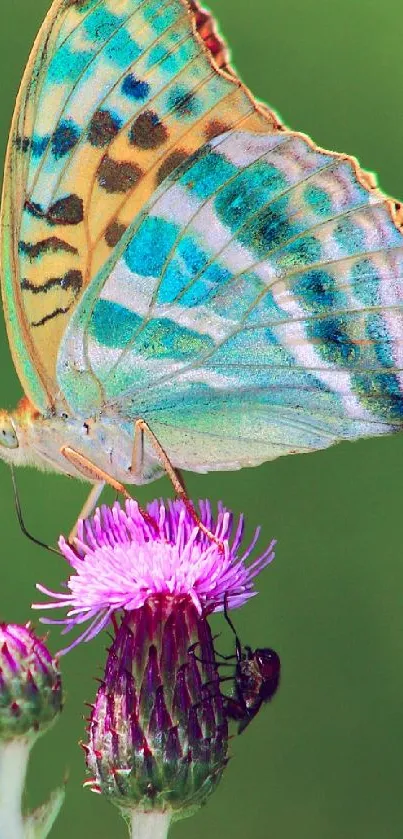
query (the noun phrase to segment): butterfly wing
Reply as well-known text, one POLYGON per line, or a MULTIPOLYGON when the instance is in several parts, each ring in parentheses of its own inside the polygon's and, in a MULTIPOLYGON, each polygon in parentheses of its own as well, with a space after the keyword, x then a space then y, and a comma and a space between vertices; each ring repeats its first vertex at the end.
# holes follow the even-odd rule
POLYGON ((276 125, 276 118, 260 111, 227 66, 227 54, 209 16, 193 1, 181 0, 56 0, 40 30, 21 86, 11 132, 6 164, 2 211, 2 287, 9 337, 15 364, 26 394, 42 413, 63 404, 56 376, 56 359, 61 339, 83 292, 109 259, 126 229, 162 180, 182 161, 227 127, 242 125, 254 131, 268 131, 276 125))
POLYGON ((234 129, 212 140, 181 166, 161 185, 146 208, 126 232, 113 258, 88 289, 72 319, 61 348, 58 368, 59 382, 73 411, 87 413, 92 405, 129 427, 136 417, 145 417, 175 465, 200 471, 250 465, 288 453, 324 448, 337 441, 400 430, 403 417, 402 383, 403 379, 403 245, 400 208, 385 197, 353 159, 321 150, 304 136, 288 131, 260 135, 234 129), (83 403, 80 379, 84 378, 89 396, 83 403))

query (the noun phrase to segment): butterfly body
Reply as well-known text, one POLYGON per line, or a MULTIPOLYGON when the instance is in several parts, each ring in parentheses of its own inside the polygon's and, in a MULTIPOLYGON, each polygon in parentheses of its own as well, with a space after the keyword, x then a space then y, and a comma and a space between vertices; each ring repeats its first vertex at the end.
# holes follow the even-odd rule
POLYGON ((161 473, 154 448, 145 440, 141 468, 132 470, 135 422, 144 419, 175 467, 204 472, 259 464, 285 454, 315 451, 339 441, 399 432, 403 425, 403 262, 402 209, 384 195, 353 158, 320 149, 306 136, 285 129, 272 111, 256 102, 228 64, 228 55, 208 13, 192 0, 55 0, 40 31, 20 91, 10 136, 4 183, 1 233, 3 298, 11 350, 28 402, 11 415, 0 414, 0 456, 13 463, 29 463, 92 479, 64 455, 67 448, 120 483, 145 482, 161 473))
POLYGON ((163 471, 155 453, 145 444, 141 468, 135 475, 132 466, 134 428, 132 424, 126 428, 112 420, 93 419, 83 420, 66 414, 42 416, 25 398, 13 413, 4 412, 0 413, 0 442, 3 437, 2 454, 4 459, 16 466, 33 466, 41 470, 57 472, 83 480, 91 480, 91 476, 85 466, 81 467, 63 454, 66 448, 78 453, 83 461, 103 472, 115 481, 122 484, 143 484, 155 479, 163 471))

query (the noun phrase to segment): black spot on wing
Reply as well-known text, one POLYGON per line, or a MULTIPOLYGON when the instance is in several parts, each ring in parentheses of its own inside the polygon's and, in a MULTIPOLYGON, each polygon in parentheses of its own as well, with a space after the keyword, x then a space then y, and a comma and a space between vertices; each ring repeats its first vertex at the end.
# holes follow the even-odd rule
POLYGON ((27 279, 23 279, 21 282, 21 288, 34 294, 45 293, 54 288, 59 287, 65 291, 72 290, 75 296, 80 292, 83 284, 83 276, 80 270, 70 270, 63 277, 51 278, 40 285, 33 284, 27 279))
POLYGON ((59 307, 54 310, 50 313, 46 315, 38 321, 34 321, 29 324, 33 327, 38 327, 42 326, 47 322, 53 319, 59 315, 68 313, 70 309, 72 304, 68 306, 63 308, 59 307))
POLYGON ((189 155, 185 150, 177 149, 164 159, 157 172, 155 179, 156 185, 160 185, 170 174, 188 159, 189 155))
POLYGON ((24 154, 28 152, 31 146, 31 141, 29 137, 25 136, 17 135, 15 139, 15 145, 16 149, 24 154))
POLYGON ((22 241, 19 242, 19 250, 20 254, 34 260, 47 253, 63 252, 76 255, 78 252, 76 248, 57 237, 50 237, 33 244, 22 241))
POLYGON ((49 291, 55 288, 59 288, 64 291, 73 291, 73 298, 68 305, 63 307, 59 306, 52 311, 47 313, 39 320, 30 322, 32 327, 39 327, 58 316, 67 313, 73 305, 75 299, 81 290, 83 283, 83 277, 81 272, 77 270, 70 270, 62 277, 51 278, 47 280, 39 286, 32 283, 27 279, 21 280, 21 288, 34 294, 45 294, 49 291))
POLYGON ((122 237, 127 228, 126 226, 114 220, 108 227, 105 232, 104 238, 108 247, 112 248, 116 246, 122 237))
POLYGON ((84 213, 83 200, 74 193, 55 202, 47 211, 43 210, 39 204, 29 201, 25 201, 25 209, 32 217, 45 219, 49 225, 77 225, 83 221, 84 213))
POLYGON ((139 166, 130 162, 116 161, 106 155, 103 159, 98 169, 97 175, 98 183, 107 193, 114 194, 122 194, 127 192, 134 188, 142 176, 142 172, 139 166))
POLYGON ((80 129, 70 120, 62 121, 54 133, 51 140, 53 154, 56 160, 58 160, 66 156, 75 146, 77 144, 80 137, 80 129))
POLYGON ((120 123, 108 110, 97 110, 93 116, 88 131, 88 138, 91 145, 98 148, 102 148, 110 144, 119 132, 120 123))
POLYGON ((151 111, 144 111, 135 121, 132 126, 129 133, 129 140, 132 145, 144 150, 155 149, 164 144, 168 136, 168 130, 155 112, 151 111))

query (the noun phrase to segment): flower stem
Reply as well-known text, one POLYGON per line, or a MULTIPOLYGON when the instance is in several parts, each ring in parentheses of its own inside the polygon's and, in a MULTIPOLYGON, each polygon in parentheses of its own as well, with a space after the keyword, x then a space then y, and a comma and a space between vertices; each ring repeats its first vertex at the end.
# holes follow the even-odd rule
MULTIPOLYGON (((166 839, 171 821, 171 814, 154 812, 146 813, 140 813, 134 810, 131 815, 130 830, 131 828, 131 839, 166 839)), ((3 838, 0 831, 0 836, 3 838)))
POLYGON ((25 831, 21 808, 21 802, 31 744, 25 737, 5 742, 0 742, 0 839, 24 839, 25 831))

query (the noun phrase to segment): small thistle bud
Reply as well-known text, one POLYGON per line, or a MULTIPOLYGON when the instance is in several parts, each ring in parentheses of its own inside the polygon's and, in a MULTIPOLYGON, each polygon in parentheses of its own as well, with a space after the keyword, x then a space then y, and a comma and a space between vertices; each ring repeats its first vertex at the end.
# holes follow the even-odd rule
POLYGON ((90 719, 88 744, 86 748, 88 767, 95 779, 89 783, 95 791, 101 792, 125 811, 168 812, 174 819, 189 815, 203 803, 218 784, 227 761, 228 730, 214 657, 214 650, 209 626, 188 596, 161 595, 149 598, 143 607, 125 615, 110 649, 103 683, 99 689, 90 719))
POLYGON ((24 817, 21 806, 30 751, 35 741, 55 720, 62 708, 62 693, 61 678, 57 664, 42 641, 34 633, 29 625, 23 625, 0 623, 0 839, 45 839, 54 824, 64 799, 64 787, 55 790, 48 801, 24 817))
POLYGON ((43 642, 37 637, 29 626, 1 623, 0 628, 0 740, 5 741, 27 736, 34 738, 48 728, 62 708, 62 696, 61 679, 57 663, 51 656, 43 642))

